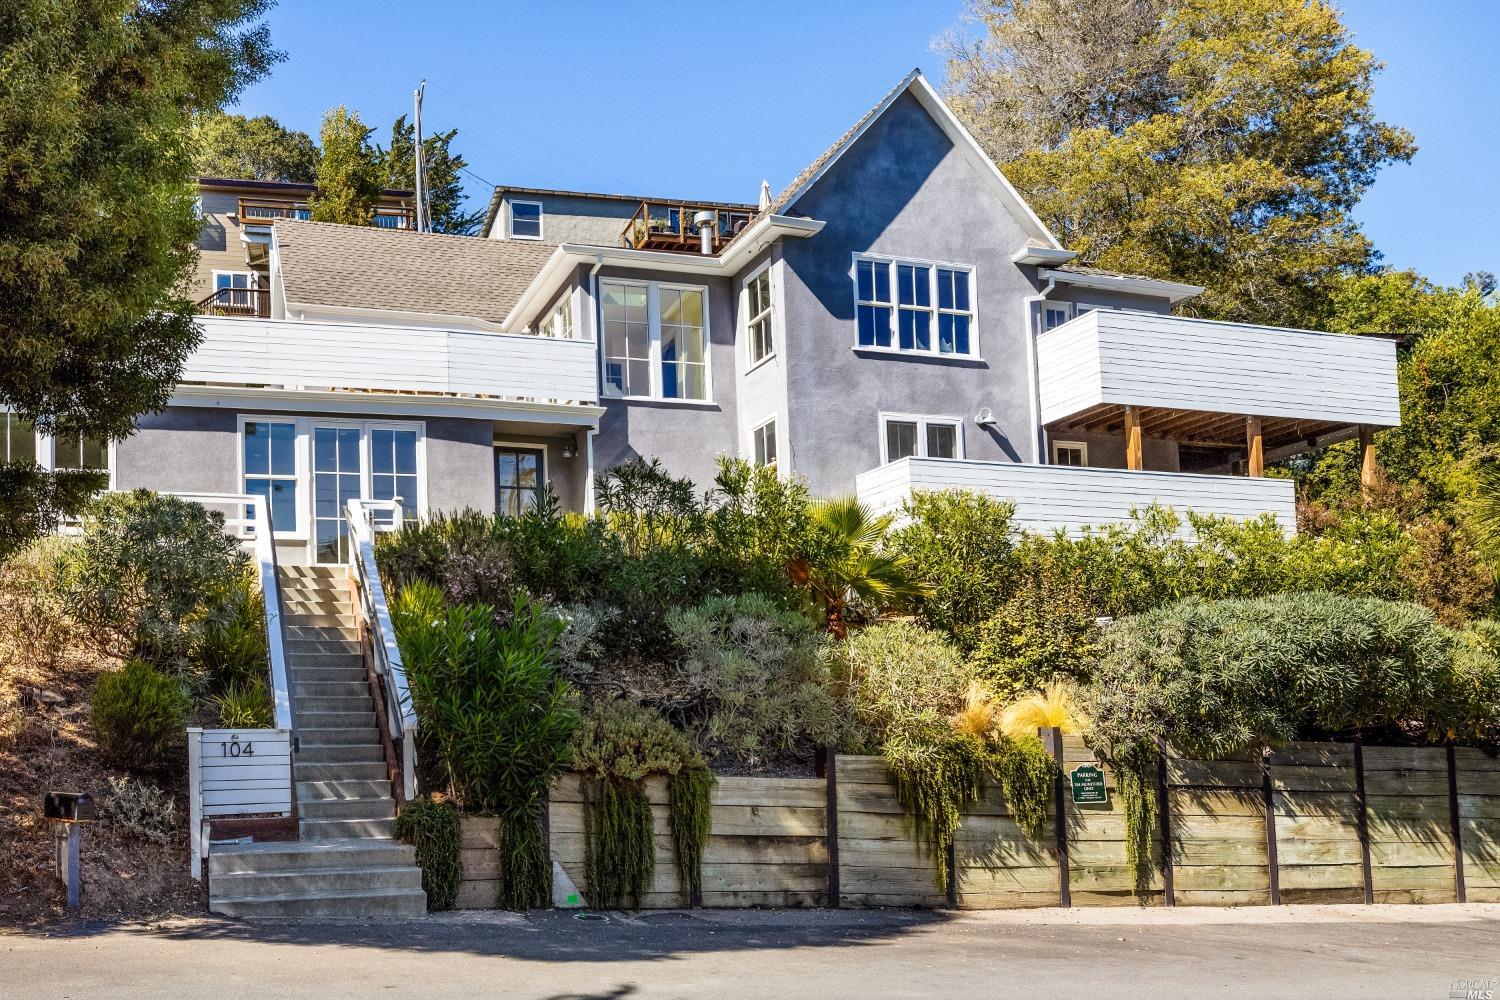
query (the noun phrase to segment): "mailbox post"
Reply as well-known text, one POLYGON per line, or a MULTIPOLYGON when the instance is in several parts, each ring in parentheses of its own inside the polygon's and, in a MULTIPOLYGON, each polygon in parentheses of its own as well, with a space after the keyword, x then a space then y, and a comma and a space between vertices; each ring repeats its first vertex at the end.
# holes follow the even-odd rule
POLYGON ((54 871, 67 887, 67 905, 71 910, 80 906, 81 888, 81 842, 82 824, 95 820, 95 804, 92 795, 86 792, 76 793, 52 791, 46 794, 43 805, 44 819, 52 823, 54 835, 54 871))

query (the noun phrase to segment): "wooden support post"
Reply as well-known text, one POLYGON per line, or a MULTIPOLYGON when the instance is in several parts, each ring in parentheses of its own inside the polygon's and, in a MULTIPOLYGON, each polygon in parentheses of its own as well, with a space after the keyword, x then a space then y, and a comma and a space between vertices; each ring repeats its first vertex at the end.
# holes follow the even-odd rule
POLYGON ((1139 413, 1134 406, 1126 406, 1124 413, 1125 422, 1124 427, 1127 470, 1144 470, 1142 432, 1139 413))
POLYGON ((1360 425, 1358 429, 1359 452, 1360 458, 1360 479, 1362 495, 1368 501, 1381 478, 1381 471, 1373 439, 1373 428, 1367 425, 1360 425))
POLYGON ((1274 801, 1274 790, 1270 772, 1270 749, 1263 749, 1261 762, 1262 794, 1264 809, 1266 847, 1271 905, 1279 905, 1281 901, 1274 801))
POLYGON ((827 879, 827 907, 839 909, 841 895, 839 849, 839 829, 837 775, 837 757, 835 749, 831 747, 825 750, 826 790, 825 834, 828 870, 827 879))
POLYGON ((1065 803, 1065 788, 1064 757, 1061 731, 1059 727, 1040 727, 1039 733, 1048 751, 1053 757, 1057 766, 1054 782, 1055 838, 1059 868, 1059 906, 1071 907, 1070 867, 1068 851, 1067 822, 1065 803))
POLYGON ((1364 775, 1362 747, 1360 740, 1356 738, 1353 749, 1355 770, 1357 806, 1357 829, 1361 850, 1364 903, 1373 904, 1372 868, 1366 791, 1364 775))
POLYGON ((1170 788, 1167 773, 1166 743, 1164 738, 1158 737, 1157 783, 1158 813, 1160 835, 1162 843, 1162 865, 1164 896, 1164 904, 1170 907, 1175 905, 1170 788))
POLYGON ((1456 754, 1454 745, 1450 743, 1446 748, 1450 821, 1455 863, 1456 901, 1460 903, 1466 903, 1466 892, 1461 823, 1457 783, 1456 754))
POLYGON ((1248 449, 1247 472, 1249 476, 1258 478, 1264 476, 1264 456, 1262 418, 1253 416, 1247 418, 1246 428, 1248 449))
POLYGON ((959 903, 959 873, 957 856, 956 840, 949 843, 946 850, 946 862, 950 876, 948 880, 946 896, 948 907, 956 909, 959 903))

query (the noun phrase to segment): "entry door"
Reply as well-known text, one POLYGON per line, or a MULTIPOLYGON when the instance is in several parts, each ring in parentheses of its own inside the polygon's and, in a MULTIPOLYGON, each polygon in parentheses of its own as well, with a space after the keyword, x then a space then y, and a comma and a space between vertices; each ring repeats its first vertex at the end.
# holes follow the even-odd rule
POLYGON ((503 516, 517 516, 540 503, 545 486, 544 449, 507 446, 495 446, 496 477, 496 511, 503 516))
POLYGON ((314 560, 319 563, 343 563, 348 561, 348 529, 346 507, 347 501, 367 496, 364 490, 365 470, 360 427, 344 425, 314 425, 312 432, 313 472, 313 531, 314 560))

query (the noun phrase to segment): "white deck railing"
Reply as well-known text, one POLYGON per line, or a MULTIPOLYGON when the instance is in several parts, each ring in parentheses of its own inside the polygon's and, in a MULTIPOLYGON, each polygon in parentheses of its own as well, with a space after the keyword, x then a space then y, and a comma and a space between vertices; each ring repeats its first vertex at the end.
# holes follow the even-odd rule
POLYGON ((350 572, 358 588, 356 612, 369 638, 373 667, 384 696, 387 727, 391 737, 401 748, 403 797, 406 802, 416 796, 416 754, 415 741, 418 719, 391 619, 386 596, 379 574, 374 550, 376 532, 399 530, 402 506, 396 501, 356 500, 346 503, 351 540, 350 572))
POLYGON ((1296 530, 1294 483, 1281 479, 979 461, 906 458, 863 473, 856 478, 856 495, 876 513, 897 512, 914 491, 970 490, 1014 503, 1016 525, 1024 531, 1047 532, 1059 529, 1077 533, 1087 526, 1097 527, 1128 522, 1133 512, 1155 504, 1183 513, 1187 511, 1242 520, 1271 514, 1288 534, 1296 530))
POLYGON ((199 316, 196 320, 204 338, 185 364, 180 381, 311 389, 395 391, 483 396, 536 401, 595 403, 598 395, 595 344, 591 341, 469 331, 381 325, 199 316))

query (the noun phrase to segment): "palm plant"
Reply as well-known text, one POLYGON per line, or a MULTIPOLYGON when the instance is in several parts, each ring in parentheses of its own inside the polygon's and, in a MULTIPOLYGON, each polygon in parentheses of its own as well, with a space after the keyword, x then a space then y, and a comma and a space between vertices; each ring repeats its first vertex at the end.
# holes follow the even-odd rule
POLYGON ((1477 489, 1470 507, 1468 526, 1481 552, 1492 562, 1500 562, 1500 464, 1488 463, 1478 467, 1476 474, 1477 489))
POLYGON ((812 537, 809 554, 792 562, 791 573, 794 583, 805 590, 822 615, 829 633, 841 638, 847 634, 846 618, 851 603, 867 607, 877 614, 903 606, 909 600, 926 594, 930 588, 915 578, 909 559, 881 551, 894 519, 890 514, 875 516, 854 497, 843 497, 818 502, 811 507, 812 537))

